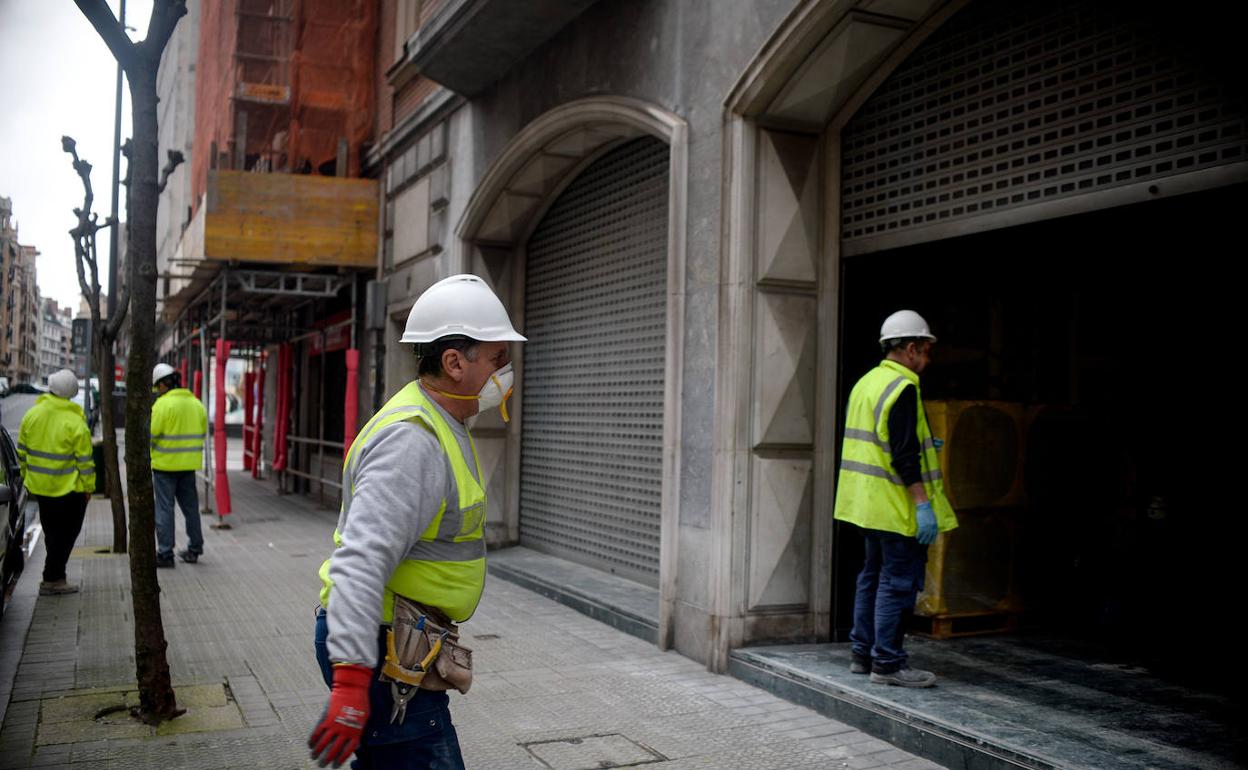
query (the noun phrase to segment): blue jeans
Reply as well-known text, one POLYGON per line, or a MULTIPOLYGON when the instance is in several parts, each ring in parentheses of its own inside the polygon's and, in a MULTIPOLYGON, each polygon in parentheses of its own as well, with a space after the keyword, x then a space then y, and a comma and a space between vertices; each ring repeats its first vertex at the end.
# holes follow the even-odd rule
POLYGON ((903 648, 905 626, 913 610, 917 595, 924 585, 927 546, 920 544, 916 538, 879 530, 863 529, 865 552, 864 567, 858 577, 854 608, 854 624, 850 635, 852 655, 861 660, 870 659, 872 670, 879 673, 890 673, 906 666, 908 657, 903 648))
POLYGON ((189 543, 188 549, 195 554, 203 554, 204 545, 196 484, 196 471, 163 471, 153 470, 154 483, 157 555, 162 558, 172 558, 175 544, 174 504, 175 498, 184 515, 189 543))
MULTIPOLYGON (((374 675, 369 693, 370 713, 356 758, 351 766, 356 770, 465 770, 456 732, 449 711, 449 698, 446 692, 419 689, 407 705, 405 717, 401 723, 390 724, 393 704, 389 682, 382 682, 374 675)), ((327 686, 332 686, 332 667, 327 648, 328 627, 325 609, 317 607, 314 643, 318 663, 327 686)), ((385 657, 385 638, 383 630, 378 639, 379 660, 385 657)))

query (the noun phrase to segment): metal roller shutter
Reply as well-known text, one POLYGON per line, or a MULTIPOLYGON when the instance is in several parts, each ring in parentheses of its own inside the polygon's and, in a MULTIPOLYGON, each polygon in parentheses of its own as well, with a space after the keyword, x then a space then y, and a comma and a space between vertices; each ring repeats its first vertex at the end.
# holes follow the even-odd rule
POLYGON ((643 138, 620 145, 584 169, 546 213, 527 246, 525 307, 526 343, 522 384, 523 416, 520 491, 521 544, 654 585, 658 583, 666 315, 668 147, 657 139, 643 138))
MULTIPOLYGON (((1241 73, 1211 72, 1152 21, 1135 15, 1136 3, 1032 2, 973 2, 923 44, 873 94, 842 131, 842 237, 846 256, 959 234, 971 227, 1002 226, 1026 207, 1248 160, 1248 125, 1243 84, 1217 80, 1243 78, 1241 73)), ((1067 212, 1055 205, 1047 210, 1032 208, 1035 219, 1067 212)), ((1112 205, 1106 197, 1095 205, 1112 205)))

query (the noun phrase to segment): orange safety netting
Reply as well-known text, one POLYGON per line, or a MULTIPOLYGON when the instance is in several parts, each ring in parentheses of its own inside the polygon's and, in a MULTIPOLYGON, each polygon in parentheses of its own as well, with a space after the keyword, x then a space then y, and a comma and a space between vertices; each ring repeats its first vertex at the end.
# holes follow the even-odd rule
POLYGON ((346 140, 346 176, 359 176, 361 147, 373 134, 377 20, 375 3, 368 0, 223 0, 202 4, 196 74, 196 120, 192 158, 192 179, 196 207, 207 187, 207 171, 212 168, 238 168, 262 172, 284 172, 336 175, 340 140, 346 140))

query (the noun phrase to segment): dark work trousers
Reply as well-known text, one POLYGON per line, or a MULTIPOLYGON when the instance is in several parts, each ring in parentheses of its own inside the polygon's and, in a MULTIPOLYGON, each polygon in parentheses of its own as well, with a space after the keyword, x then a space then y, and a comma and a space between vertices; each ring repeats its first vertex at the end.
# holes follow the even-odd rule
POLYGON ((35 496, 38 501, 40 521, 46 537, 46 556, 42 581, 50 583, 66 580, 65 567, 83 524, 88 497, 83 492, 71 492, 65 495, 52 497, 39 495, 35 496))
MULTIPOLYGON (((361 743, 351 767, 355 770, 464 770, 464 764, 455 727, 452 723, 447 692, 419 689, 409 702, 402 722, 392 724, 390 720, 393 703, 389 683, 382 682, 374 675, 369 692, 370 712, 361 743)), ((332 688, 332 666, 327 648, 328 624, 325 609, 318 607, 316 613, 314 648, 324 681, 332 688)), ((384 630, 379 637, 379 659, 383 659, 386 652, 384 630)))
POLYGON ((196 471, 154 471, 155 520, 158 558, 172 559, 175 545, 175 528, 174 505, 176 501, 184 516, 188 540, 188 551, 198 555, 203 553, 204 545, 196 484, 196 471))
POLYGON ((854 622, 850 637, 852 655, 862 660, 870 659, 872 670, 879 673, 891 673, 907 665, 908 658, 903 648, 906 625, 913 611, 918 592, 923 588, 928 547, 919 543, 916 538, 879 530, 863 529, 865 553, 864 566, 858 578, 854 609, 854 622))

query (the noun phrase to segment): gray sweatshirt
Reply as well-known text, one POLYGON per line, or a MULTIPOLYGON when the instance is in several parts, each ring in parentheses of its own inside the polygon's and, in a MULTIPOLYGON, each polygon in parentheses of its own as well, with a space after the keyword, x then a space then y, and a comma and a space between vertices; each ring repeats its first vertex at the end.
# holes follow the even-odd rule
MULTIPOLYGON (((343 544, 332 553, 329 575, 333 583, 327 610, 329 656, 331 661, 375 667, 379 663, 377 643, 385 583, 435 517, 444 498, 449 506, 457 501, 456 483, 450 464, 433 431, 416 420, 391 423, 374 434, 363 449, 355 472, 355 488, 350 503, 340 514, 338 528, 343 544)), ((435 403, 435 407, 454 433, 471 472, 476 476, 477 464, 466 427, 435 403)))

